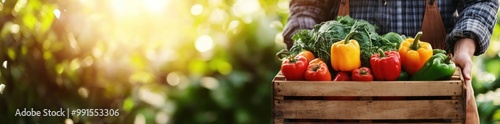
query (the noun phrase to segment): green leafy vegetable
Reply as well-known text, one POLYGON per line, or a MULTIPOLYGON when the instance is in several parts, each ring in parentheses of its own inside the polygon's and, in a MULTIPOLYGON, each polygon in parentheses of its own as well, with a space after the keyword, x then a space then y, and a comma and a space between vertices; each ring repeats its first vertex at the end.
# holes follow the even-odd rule
MULTIPOLYGON (((297 54, 303 50, 307 50, 311 51, 315 55, 320 58, 326 63, 330 63, 330 48, 333 43, 343 40, 344 37, 351 32, 357 31, 358 33, 352 36, 352 38, 359 42, 361 53, 361 60, 362 66, 366 67, 370 67, 369 60, 372 55, 377 52, 378 48, 385 50, 398 50, 399 44, 403 41, 403 37, 396 33, 392 32, 386 34, 381 37, 376 31, 377 27, 364 20, 357 20, 352 18, 348 16, 340 16, 335 20, 323 22, 314 26, 313 29, 307 30, 300 30, 295 33, 292 38, 295 42, 290 50, 290 54, 297 54)), ((330 64, 327 65, 331 68, 330 64)))

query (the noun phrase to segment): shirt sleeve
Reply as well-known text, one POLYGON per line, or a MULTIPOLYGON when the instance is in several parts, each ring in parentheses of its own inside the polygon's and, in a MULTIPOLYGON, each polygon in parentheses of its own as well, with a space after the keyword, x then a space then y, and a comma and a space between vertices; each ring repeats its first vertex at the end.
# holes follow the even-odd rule
POLYGON ((459 15, 457 22, 455 26, 447 37, 447 41, 448 51, 454 52, 454 47, 456 41, 462 38, 471 38, 475 40, 476 46, 475 50, 474 55, 480 55, 485 52, 489 45, 491 36, 497 19, 496 14, 498 10, 499 5, 497 0, 462 0, 459 4, 457 10, 459 15))
POLYGON ((284 41, 288 50, 293 46, 293 42, 291 38, 296 31, 302 29, 312 29, 314 25, 330 19, 331 19, 332 10, 336 10, 337 6, 334 3, 339 1, 329 0, 291 0, 290 3, 290 17, 289 17, 283 32, 284 41))

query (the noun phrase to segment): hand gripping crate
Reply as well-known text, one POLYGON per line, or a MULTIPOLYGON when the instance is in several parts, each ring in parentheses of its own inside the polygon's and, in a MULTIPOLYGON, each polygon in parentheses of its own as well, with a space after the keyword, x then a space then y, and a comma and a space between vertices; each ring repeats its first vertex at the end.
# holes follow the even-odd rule
POLYGON ((450 80, 440 81, 373 81, 369 82, 349 81, 287 81, 284 76, 280 73, 276 75, 273 81, 273 122, 276 123, 465 123, 465 95, 464 80, 459 67, 450 80))

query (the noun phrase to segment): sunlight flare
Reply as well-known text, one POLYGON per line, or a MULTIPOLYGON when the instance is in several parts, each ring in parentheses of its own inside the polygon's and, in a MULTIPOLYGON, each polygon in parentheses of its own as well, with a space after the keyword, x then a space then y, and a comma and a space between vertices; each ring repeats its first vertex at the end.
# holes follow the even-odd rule
POLYGON ((61 11, 59 9, 55 9, 53 12, 56 18, 59 19, 60 15, 61 15, 61 11))
POLYGON ((211 37, 207 35, 203 35, 201 36, 196 40, 195 47, 199 52, 206 52, 212 49, 213 47, 213 41, 211 37))
POLYGON ((203 12, 203 6, 199 4, 196 4, 192 6, 191 9, 191 14, 196 15, 194 16, 199 15, 203 12))

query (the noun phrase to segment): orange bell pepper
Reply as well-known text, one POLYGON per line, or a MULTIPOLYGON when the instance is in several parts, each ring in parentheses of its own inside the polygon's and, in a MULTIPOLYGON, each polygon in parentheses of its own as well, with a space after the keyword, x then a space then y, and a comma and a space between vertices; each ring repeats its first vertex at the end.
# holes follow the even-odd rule
POLYGON ((426 42, 422 41, 419 41, 419 39, 422 34, 422 32, 418 32, 414 39, 412 38, 408 38, 404 41, 402 43, 399 49, 399 53, 401 57, 401 61, 403 69, 406 72, 410 75, 412 75, 416 73, 433 54, 433 50, 430 44, 426 42))
POLYGON ((352 71, 360 67, 361 66, 360 55, 360 47, 357 41, 355 40, 350 40, 350 37, 356 33, 357 32, 351 32, 346 36, 344 40, 332 44, 331 49, 330 55, 331 57, 331 64, 334 70, 337 71, 352 71))
POLYGON ((299 56, 304 56, 307 60, 308 63, 314 59, 316 58, 314 54, 310 51, 306 50, 303 51, 296 55, 299 56))

